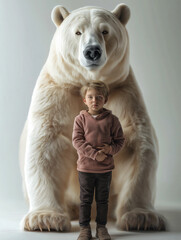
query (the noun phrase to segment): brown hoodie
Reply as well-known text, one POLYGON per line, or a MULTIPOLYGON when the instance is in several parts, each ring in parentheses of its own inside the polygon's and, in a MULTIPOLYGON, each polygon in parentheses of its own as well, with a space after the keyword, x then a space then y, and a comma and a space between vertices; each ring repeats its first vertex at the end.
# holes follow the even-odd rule
POLYGON ((113 115, 111 111, 104 108, 104 111, 95 118, 89 114, 87 110, 82 110, 78 116, 74 120, 73 133, 72 139, 74 148, 76 149, 78 154, 77 169, 79 171, 93 173, 103 173, 108 172, 114 169, 114 164, 113 155, 119 151, 123 145, 124 141, 123 133, 121 125, 117 117, 113 115), (104 161, 100 162, 96 161, 96 156, 98 151, 97 147, 101 147, 105 144, 111 145, 111 149, 104 161))

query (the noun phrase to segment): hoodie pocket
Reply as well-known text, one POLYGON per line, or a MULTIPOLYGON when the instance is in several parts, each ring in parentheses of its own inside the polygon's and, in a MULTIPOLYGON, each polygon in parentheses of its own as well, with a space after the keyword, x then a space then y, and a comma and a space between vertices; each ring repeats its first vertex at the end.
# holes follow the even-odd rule
POLYGON ((105 161, 99 162, 102 166, 103 165, 108 166, 113 164, 113 160, 111 156, 110 155, 103 160, 105 161))

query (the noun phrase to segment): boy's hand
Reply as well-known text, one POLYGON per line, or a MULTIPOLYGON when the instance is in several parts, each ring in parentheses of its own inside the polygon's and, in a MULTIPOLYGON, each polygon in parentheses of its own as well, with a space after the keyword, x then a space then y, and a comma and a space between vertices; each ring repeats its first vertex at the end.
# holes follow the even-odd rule
POLYGON ((98 152, 96 158, 97 161, 100 162, 104 161, 104 159, 108 156, 101 150, 99 151, 98 152))
POLYGON ((99 149, 105 153, 105 154, 109 154, 109 153, 111 149, 110 145, 106 144, 105 143, 103 147, 99 147, 96 149, 99 149))

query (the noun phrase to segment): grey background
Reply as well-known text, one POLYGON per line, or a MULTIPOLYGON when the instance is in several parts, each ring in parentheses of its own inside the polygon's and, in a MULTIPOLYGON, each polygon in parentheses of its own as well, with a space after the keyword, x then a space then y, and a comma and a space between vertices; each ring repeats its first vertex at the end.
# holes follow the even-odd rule
MULTIPOLYGON (((180 91, 181 89, 181 82, 179 73, 181 66, 181 34, 180 30, 181 16, 181 0, 125 0, 124 2, 131 8, 131 18, 127 25, 130 38, 130 61, 142 92, 153 124, 156 130, 159 141, 160 151, 159 165, 157 175, 157 187, 156 206, 167 207, 181 207, 181 163, 180 159, 181 153, 181 143, 180 139, 181 133, 181 109, 180 105, 181 99, 180 91)), ((121 1, 115 0, 107 1, 109 0, 64 0, 60 1, 56 0, 0 0, 0 131, 1 135, 0 140, 0 157, 1 161, 0 170, 0 201, 23 201, 23 197, 21 187, 21 178, 19 168, 18 155, 19 139, 24 123, 26 119, 33 89, 37 78, 42 67, 45 62, 48 55, 51 40, 55 31, 55 27, 50 19, 51 11, 54 6, 60 4, 64 6, 70 11, 83 6, 90 5, 101 6, 109 10, 113 10, 121 1)))

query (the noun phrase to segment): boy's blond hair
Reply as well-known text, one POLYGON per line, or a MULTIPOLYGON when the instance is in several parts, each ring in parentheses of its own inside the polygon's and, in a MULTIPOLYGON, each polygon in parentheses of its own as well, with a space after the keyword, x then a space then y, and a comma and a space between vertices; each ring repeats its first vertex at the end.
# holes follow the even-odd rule
POLYGON ((108 100, 109 90, 108 86, 102 81, 94 81, 90 82, 85 85, 81 88, 80 93, 83 99, 84 97, 85 99, 86 92, 91 88, 95 89, 96 90, 104 96, 106 101, 108 100))

